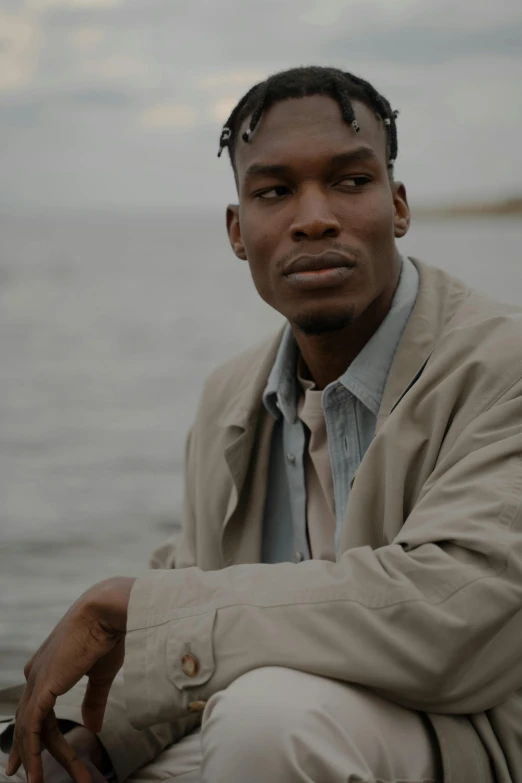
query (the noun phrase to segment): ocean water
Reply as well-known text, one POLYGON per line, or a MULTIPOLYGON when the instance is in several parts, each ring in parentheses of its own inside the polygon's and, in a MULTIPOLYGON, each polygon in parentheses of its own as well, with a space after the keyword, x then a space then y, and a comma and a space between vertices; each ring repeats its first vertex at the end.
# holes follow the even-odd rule
MULTIPOLYGON (((175 530, 180 515, 184 440, 196 408, 204 377, 219 363, 273 331, 282 320, 257 297, 247 267, 230 252, 221 215, 126 216, 89 214, 77 216, 0 216, 0 687, 21 681, 21 667, 77 596, 92 583, 113 574, 137 574, 146 568, 150 551, 175 530)), ((401 245, 403 251, 445 268, 495 298, 522 305, 522 221, 515 218, 417 222, 401 245)))

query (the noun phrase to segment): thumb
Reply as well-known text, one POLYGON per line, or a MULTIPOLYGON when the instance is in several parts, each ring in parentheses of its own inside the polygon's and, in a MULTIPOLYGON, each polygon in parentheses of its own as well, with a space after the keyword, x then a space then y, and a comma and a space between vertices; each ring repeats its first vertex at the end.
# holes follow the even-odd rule
POLYGON ((124 657, 124 638, 122 637, 107 654, 96 663, 88 673, 88 682, 82 705, 82 717, 84 726, 94 733, 101 731, 106 706, 111 686, 118 672, 122 668, 124 657))

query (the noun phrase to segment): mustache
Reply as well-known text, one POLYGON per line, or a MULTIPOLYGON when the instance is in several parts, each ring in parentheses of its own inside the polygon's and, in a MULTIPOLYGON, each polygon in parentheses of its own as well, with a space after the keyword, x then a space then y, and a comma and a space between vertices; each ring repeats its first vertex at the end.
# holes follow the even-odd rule
POLYGON ((354 265, 361 260, 361 254, 357 248, 335 241, 326 243, 318 252, 316 244, 313 250, 301 244, 297 246, 290 252, 286 254, 277 260, 275 267, 278 272, 282 273, 293 260, 305 254, 314 255, 329 251, 337 251, 344 254, 354 265))

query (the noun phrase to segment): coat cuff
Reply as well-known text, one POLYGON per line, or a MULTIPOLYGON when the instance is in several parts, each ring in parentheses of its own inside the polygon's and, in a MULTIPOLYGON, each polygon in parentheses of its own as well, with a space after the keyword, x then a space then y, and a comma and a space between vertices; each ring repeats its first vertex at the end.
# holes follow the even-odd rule
POLYGON ((179 572, 168 570, 168 581, 163 578, 165 571, 151 571, 136 580, 131 591, 128 614, 124 669, 126 700, 130 722, 138 730, 159 722, 183 719, 203 711, 205 704, 203 697, 209 690, 205 688, 215 671, 213 636, 216 610, 213 606, 202 604, 195 607, 196 595, 187 595, 187 572, 190 568, 179 572))

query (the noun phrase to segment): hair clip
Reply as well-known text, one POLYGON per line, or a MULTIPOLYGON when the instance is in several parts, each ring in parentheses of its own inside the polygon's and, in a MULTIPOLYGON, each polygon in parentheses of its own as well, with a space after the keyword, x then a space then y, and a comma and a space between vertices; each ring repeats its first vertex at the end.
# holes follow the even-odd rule
POLYGON ((218 157, 220 157, 225 146, 227 146, 230 138, 231 138, 232 132, 230 128, 226 126, 224 126, 221 133, 220 142, 220 146, 218 152, 218 157))
POLYGON ((360 127, 358 124, 357 120, 354 119, 352 122, 352 126, 355 132, 358 133, 360 132, 360 127))

